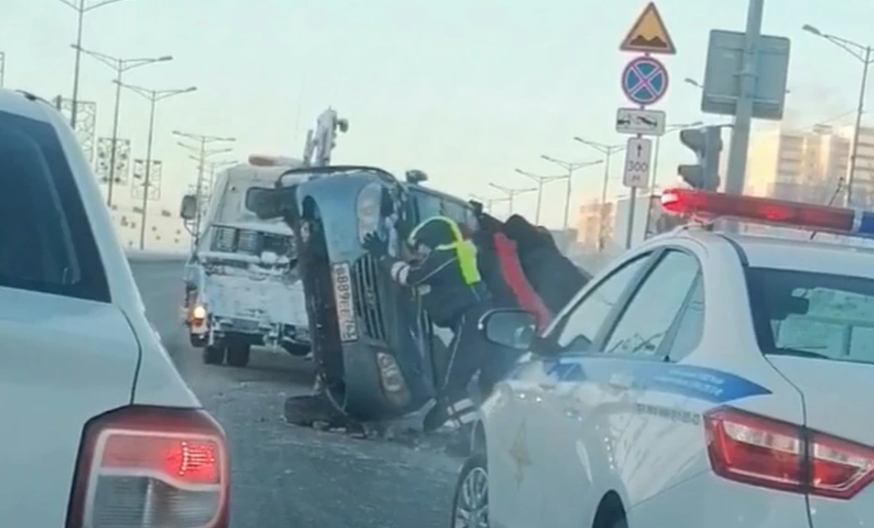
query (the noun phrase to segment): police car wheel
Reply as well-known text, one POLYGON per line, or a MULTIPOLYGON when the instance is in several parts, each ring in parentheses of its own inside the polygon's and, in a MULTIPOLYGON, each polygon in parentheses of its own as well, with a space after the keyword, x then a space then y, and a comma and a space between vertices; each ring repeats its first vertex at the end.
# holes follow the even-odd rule
POLYGON ((475 453, 462 466, 456 486, 453 500, 451 528, 489 528, 488 505, 488 476, 486 458, 484 453, 475 453))
POLYGON ((225 356, 225 350, 223 347, 215 346, 208 346, 203 349, 203 361, 205 364, 216 365, 220 365, 224 362, 225 356))

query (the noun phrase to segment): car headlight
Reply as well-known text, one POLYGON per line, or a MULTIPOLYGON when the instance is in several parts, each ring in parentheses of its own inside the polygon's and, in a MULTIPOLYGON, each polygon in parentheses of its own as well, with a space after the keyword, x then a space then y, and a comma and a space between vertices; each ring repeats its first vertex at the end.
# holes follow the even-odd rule
POLYGON ((382 186, 377 183, 368 183, 358 194, 356 206, 356 213, 358 224, 359 239, 363 241, 365 235, 372 232, 376 231, 379 227, 381 216, 382 186))

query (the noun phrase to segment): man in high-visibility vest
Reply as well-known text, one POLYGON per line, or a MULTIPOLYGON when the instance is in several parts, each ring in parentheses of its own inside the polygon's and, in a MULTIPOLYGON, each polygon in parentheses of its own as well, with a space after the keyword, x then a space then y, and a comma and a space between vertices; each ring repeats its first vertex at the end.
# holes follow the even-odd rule
POLYGON ((415 288, 421 296, 424 309, 436 326, 453 330, 453 337, 449 347, 450 356, 446 375, 435 405, 424 418, 425 431, 432 431, 450 421, 463 426, 475 418, 476 408, 467 391, 468 384, 478 371, 490 367, 489 355, 496 348, 481 336, 477 328, 480 317, 492 307, 491 296, 478 271, 476 249, 472 242, 465 240, 457 223, 448 217, 436 216, 427 219, 418 225, 409 236, 408 243, 416 256, 415 262, 406 262, 388 254, 388 243, 373 232, 365 237, 364 246, 390 274, 393 280, 404 286, 415 288))

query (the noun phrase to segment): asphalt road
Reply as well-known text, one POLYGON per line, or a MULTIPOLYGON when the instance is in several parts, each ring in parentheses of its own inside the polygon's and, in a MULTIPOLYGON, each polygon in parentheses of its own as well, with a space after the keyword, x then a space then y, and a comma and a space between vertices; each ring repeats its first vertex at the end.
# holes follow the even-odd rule
POLYGON ((203 365, 199 351, 190 347, 179 317, 182 289, 181 279, 182 263, 143 262, 132 265, 148 314, 181 372, 206 408, 222 423, 228 437, 231 460, 232 490, 231 496, 232 528, 286 528, 302 526, 318 528, 444 528, 450 525, 450 504, 456 472, 460 463, 437 448, 381 439, 358 439, 342 432, 330 432, 289 425, 283 418, 284 402, 288 396, 307 393, 312 383, 308 362, 265 351, 253 353, 250 367, 243 369, 203 365))

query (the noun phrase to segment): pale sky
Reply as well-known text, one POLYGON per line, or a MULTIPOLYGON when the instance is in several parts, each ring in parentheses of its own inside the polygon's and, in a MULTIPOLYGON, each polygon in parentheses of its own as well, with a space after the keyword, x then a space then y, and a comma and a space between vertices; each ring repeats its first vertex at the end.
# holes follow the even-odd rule
MULTIPOLYGON (((238 138, 232 158, 243 159, 251 153, 301 155, 305 131, 328 104, 350 121, 350 132, 340 138, 334 162, 378 165, 399 173, 408 168, 423 168, 432 178, 431 185, 456 194, 499 195, 487 185, 491 181, 510 187, 531 187, 529 181, 513 172, 516 167, 546 175, 559 173, 539 157, 541 153, 572 161, 597 160, 600 154, 570 139, 576 135, 611 145, 627 140, 613 131, 616 107, 629 105, 620 92, 619 75, 632 55, 617 51, 620 42, 646 2, 638 0, 550 0, 445 0, 439 3, 416 0, 127 0, 92 11, 86 16, 84 47, 124 58, 174 55, 174 61, 130 71, 125 82, 159 90, 197 85, 199 91, 161 102, 157 112, 155 157, 164 161, 164 205, 175 212, 182 191, 194 179, 195 165, 170 133, 173 129, 238 138)), ((801 31, 804 23, 864 44, 870 44, 874 5, 870 0, 809 1, 766 0, 764 33, 792 39, 789 107, 784 125, 807 126, 855 109, 862 64, 829 42, 801 31)), ((6 53, 6 87, 26 89, 47 98, 71 95, 76 13, 58 0, 1 0, 0 5, 0 50, 6 53)), ((653 107, 667 111, 670 123, 725 122, 723 117, 701 115, 699 90, 682 82, 687 77, 702 79, 709 29, 742 30, 746 18, 745 0, 662 0, 657 3, 679 53, 664 59, 671 76, 667 96, 653 107)), ((79 99, 98 102, 98 136, 110 136, 114 90, 111 69, 84 56, 79 99)), ((132 139, 134 157, 144 157, 148 102, 129 92, 123 97, 121 136, 132 139)), ((689 159, 675 134, 662 140, 659 183, 674 182, 676 165, 689 159)), ((603 170, 597 166, 575 177, 574 202, 598 197, 603 170)), ((545 192, 547 224, 561 224, 565 185, 558 184, 545 192)), ((517 198, 517 211, 533 214, 534 195, 517 198)), ((620 192, 621 159, 615 158, 611 193, 620 192)))

